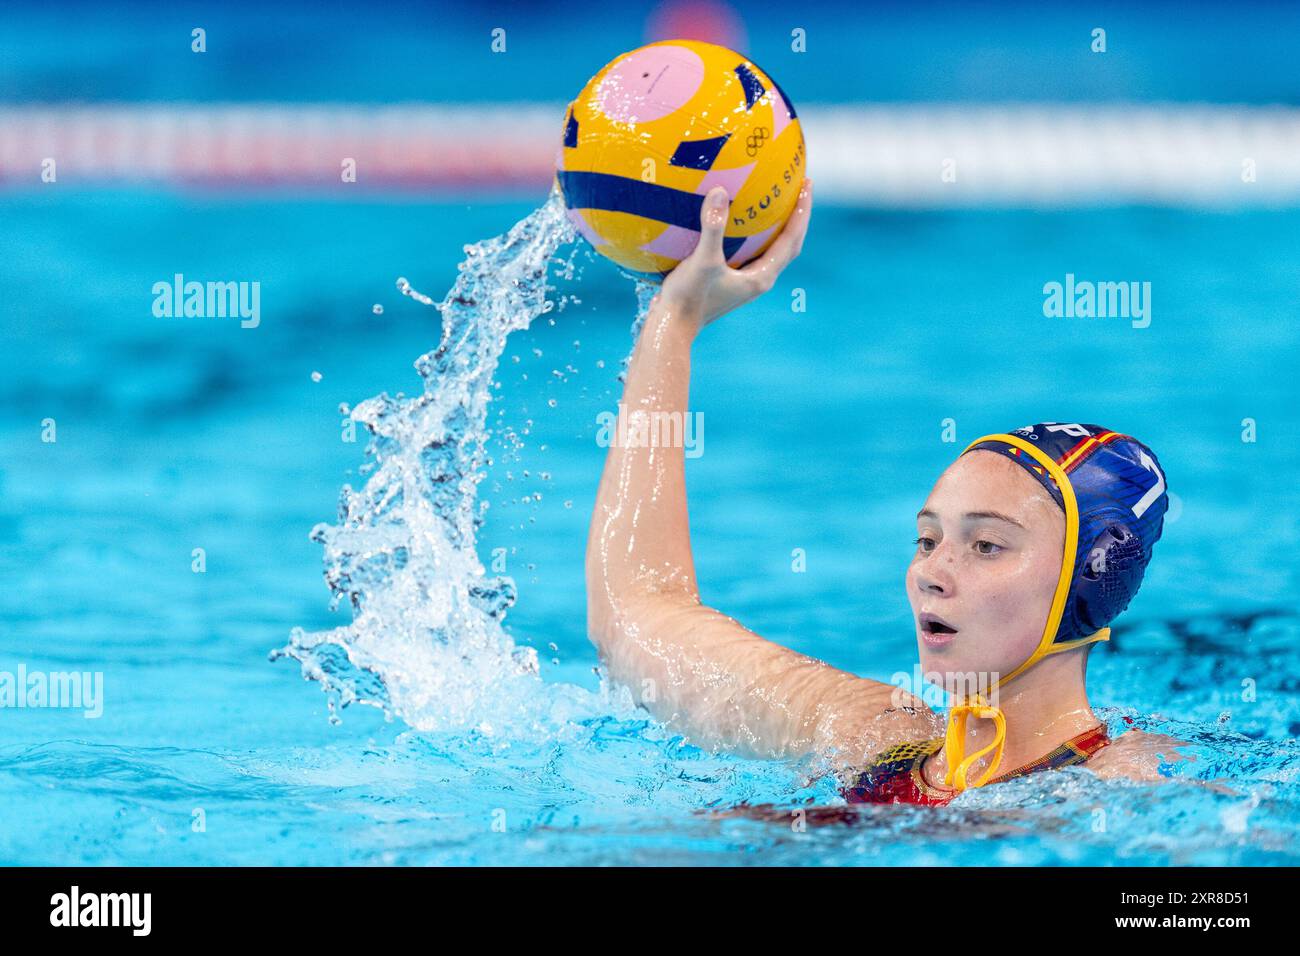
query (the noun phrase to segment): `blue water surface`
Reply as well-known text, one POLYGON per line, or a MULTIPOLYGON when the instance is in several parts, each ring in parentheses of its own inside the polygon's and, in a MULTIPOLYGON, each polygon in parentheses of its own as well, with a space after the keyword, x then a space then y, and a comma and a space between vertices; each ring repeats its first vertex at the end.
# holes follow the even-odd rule
POLYGON ((0 711, 0 858, 7 864, 768 864, 1297 864, 1300 829, 1297 579, 1297 363, 1300 212, 1198 213, 1143 208, 902 214, 819 206, 803 255, 768 296, 709 328, 696 346, 692 407, 705 415, 705 454, 688 465, 693 539, 704 598, 768 637, 877 680, 911 670, 917 656, 903 584, 917 510, 938 474, 971 437, 1040 420, 1097 422, 1139 436, 1160 454, 1174 503, 1141 594, 1092 661, 1088 692, 1115 733, 1133 724, 1193 742, 1171 777, 1237 780, 1233 795, 1189 785, 1102 782, 1078 768, 969 793, 947 809, 875 807, 851 824, 791 828, 789 809, 838 803, 832 782, 797 767, 702 752, 602 693, 585 627, 582 550, 602 457, 596 415, 614 408, 635 305, 632 284, 582 251, 575 280, 555 279, 560 308, 511 337, 496 380, 494 459, 479 492, 491 505, 478 547, 485 563, 501 548, 519 595, 505 622, 516 643, 537 649, 545 686, 571 685, 587 700, 582 717, 540 737, 472 727, 421 733, 371 707, 349 706, 332 725, 325 695, 289 661, 268 661, 295 625, 318 630, 347 622, 347 610, 331 612, 312 526, 334 520, 340 485, 360 480, 364 441, 344 442, 339 403, 420 387, 410 363, 438 342, 438 314, 394 290, 398 275, 437 299, 451 285, 464 243, 505 232, 537 203, 324 202, 310 198, 58 190, 3 198, 0 255, 5 347, 0 354, 0 670, 103 672, 103 716, 52 708, 0 711), (153 283, 185 277, 261 282, 261 324, 153 316, 153 283), (1066 277, 1151 282, 1152 320, 1044 318, 1041 287, 1066 277), (776 805, 768 820, 715 813, 740 803, 776 805), (805 550, 808 570, 792 572, 793 549, 805 550))

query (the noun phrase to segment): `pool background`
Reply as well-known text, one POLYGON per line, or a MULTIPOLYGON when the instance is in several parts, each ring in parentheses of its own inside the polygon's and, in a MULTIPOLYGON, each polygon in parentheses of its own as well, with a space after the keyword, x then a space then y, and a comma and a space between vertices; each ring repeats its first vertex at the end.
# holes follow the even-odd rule
POLYGON ((737 6, 699 0, 694 18, 674 15, 670 5, 572 0, 561 7, 504 3, 457 4, 380 1, 358 8, 335 2, 134 3, 76 0, 56 6, 15 5, 0 40, 0 102, 453 102, 568 101, 594 69, 587 61, 635 48, 659 24, 720 23, 753 60, 776 74, 783 87, 799 102, 1137 102, 1295 103, 1300 91, 1292 57, 1300 10, 1286 2, 1200 3, 1160 0, 1138 6, 1110 0, 1045 4, 1016 0, 992 8, 953 1, 935 3, 756 0, 737 6), (189 50, 189 32, 197 26, 208 31, 208 52, 198 57, 189 50), (1090 52, 1090 31, 1105 28, 1109 42, 1103 59, 1090 52), (506 30, 507 55, 492 55, 488 41, 494 28, 506 30), (806 30, 807 55, 791 52, 791 30, 806 30), (70 17, 79 25, 75 35, 66 32, 70 17))
MULTIPOLYGON (((1240 796, 1100 783, 1075 770, 971 794, 944 813, 886 808, 848 829, 713 818, 698 811, 746 802, 831 803, 834 789, 795 768, 700 753, 611 701, 606 719, 581 721, 544 743, 473 733, 415 734, 371 708, 349 707, 332 727, 319 689, 267 655, 294 627, 333 627, 310 527, 333 516, 340 484, 355 480, 363 445, 341 442, 339 403, 419 386, 410 362, 437 342, 436 314, 393 290, 399 274, 436 299, 451 284, 463 244, 502 232, 542 202, 478 194, 444 203, 397 191, 340 203, 307 193, 58 188, 0 193, 0 271, 6 344, 0 356, 1 669, 104 671, 104 717, 54 709, 0 712, 0 862, 64 864, 599 863, 1296 863, 1297 793, 1297 459, 1296 386, 1300 213, 1294 208, 1206 211, 1140 207, 1063 211, 1000 208, 918 213, 820 205, 803 255, 769 296, 712 327, 697 344, 692 406, 705 414, 705 454, 688 467, 696 560, 704 598, 768 637, 877 680, 911 670, 917 657, 902 585, 915 511, 939 472, 970 437, 1042 419, 1095 421, 1138 435, 1161 455, 1174 505, 1143 589, 1107 647, 1094 652, 1089 691, 1116 731, 1126 718, 1197 743, 1198 766, 1170 772, 1243 778, 1240 796), (150 286, 175 274, 262 282, 262 324, 152 317, 150 286), (1143 330, 1120 319, 1045 320, 1041 286, 1066 276, 1153 283, 1153 323, 1143 330), (44 418, 58 421, 58 443, 39 441, 44 418), (207 573, 191 573, 193 547, 207 551, 207 573), (807 290, 807 312, 790 311, 792 289, 807 290), (807 551, 807 572, 791 573, 793 548, 807 551), (1244 418, 1258 422, 1258 442, 1242 442, 1244 418), (946 418, 956 420, 956 442, 941 441, 946 418)), ((533 423, 521 449, 501 450, 480 494, 492 503, 479 554, 504 546, 520 595, 506 622, 517 642, 539 648, 545 682, 599 690, 585 633, 581 551, 601 463, 595 417, 617 403, 617 367, 631 346, 632 285, 581 252, 582 275, 556 291, 581 299, 511 338, 500 377, 503 421, 533 423)), ((232 69, 228 87, 152 86, 148 70, 117 70, 92 56, 96 75, 77 86, 55 56, 44 14, 32 13, 3 46, 6 96, 319 96, 312 52, 271 79, 232 69)), ((338 13, 318 24, 321 37, 357 36, 334 76, 358 77, 349 98, 393 98, 396 71, 422 96, 474 94, 456 87, 420 89, 417 53, 378 44, 402 70, 361 69, 377 37, 338 13)), ((1176 72, 1185 97, 1274 100, 1287 92, 1281 66, 1260 55, 1258 70, 1176 72)), ((948 85, 884 57, 880 98, 934 96, 948 85)), ((1119 95, 1168 93, 1157 55, 1119 95)), ((1031 21, 1009 60, 1054 62, 1031 21)), ((566 96, 557 71, 537 70, 545 95, 566 96)), ((1031 91, 1022 70, 1008 69, 1007 95, 1031 91)), ((823 92, 820 68, 787 84, 823 92)), ((619 50, 642 41, 632 33, 605 38, 619 50)), ((377 23, 402 24, 404 11, 382 10, 377 23)), ((1110 93, 1067 83, 1080 99, 1110 93)))

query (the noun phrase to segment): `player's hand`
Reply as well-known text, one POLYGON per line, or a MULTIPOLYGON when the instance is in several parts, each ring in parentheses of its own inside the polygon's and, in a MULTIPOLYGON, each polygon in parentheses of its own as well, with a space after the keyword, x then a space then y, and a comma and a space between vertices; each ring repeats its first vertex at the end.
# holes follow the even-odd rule
POLYGON ((701 208, 701 237, 695 250, 665 277, 656 302, 676 318, 689 324, 696 331, 722 315, 756 298, 773 287, 778 276, 800 252, 808 227, 812 205, 812 180, 806 178, 791 214, 781 232, 762 257, 739 269, 730 268, 723 255, 723 240, 729 209, 729 200, 725 189, 719 185, 708 193, 701 208))

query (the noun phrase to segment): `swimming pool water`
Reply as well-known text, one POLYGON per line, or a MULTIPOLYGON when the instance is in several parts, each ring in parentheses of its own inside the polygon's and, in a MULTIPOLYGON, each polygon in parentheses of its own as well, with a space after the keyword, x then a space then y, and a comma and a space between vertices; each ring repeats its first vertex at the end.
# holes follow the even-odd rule
POLYGON ((566 304, 508 338, 489 417, 494 462, 478 492, 490 505, 477 547, 485 565, 500 547, 519 594, 504 623, 515 643, 539 652, 538 724, 416 730, 370 706, 348 706, 331 725, 324 695, 289 661, 267 661, 295 626, 318 631, 347 623, 347 611, 330 612, 313 525, 333 521, 342 483, 361 484, 364 440, 342 442, 339 403, 420 388, 410 362, 438 343, 437 313, 394 290, 398 275, 438 300, 453 283, 463 244, 505 232, 535 203, 319 202, 312 199, 72 192, 4 197, 0 250, 6 345, 0 360, 2 670, 103 672, 103 717, 62 709, 0 710, 0 862, 37 864, 707 863, 1296 864, 1300 816, 1297 671, 1296 349, 1299 212, 1197 213, 1145 208, 904 214, 820 206, 802 257, 767 298, 712 326, 697 344, 692 407, 704 413, 704 454, 688 467, 697 566, 705 599, 768 637, 878 680, 911 670, 917 656, 902 584, 914 512, 962 440, 1039 419, 1096 421, 1138 435, 1160 454, 1174 502, 1141 595, 1093 659, 1088 690, 1115 733, 1134 722, 1193 742, 1196 761, 1170 767, 1171 775, 1237 779, 1235 796, 1191 786, 1099 782, 1082 769, 1032 777, 965 795, 948 808, 867 808, 852 827, 765 821, 717 813, 742 802, 793 808, 838 802, 831 782, 798 767, 700 752, 601 688, 584 628, 582 548, 601 462, 596 415, 614 408, 635 305, 632 284, 580 251, 576 278, 552 280, 566 304), (262 324, 154 317, 150 287, 180 272, 190 278, 261 282, 262 324), (1075 277, 1152 283, 1152 321, 1044 318, 1042 285, 1075 277), (792 548, 807 552, 807 572, 791 572, 792 548), (56 421, 57 442, 40 441, 44 419, 56 421), (806 290, 807 311, 790 310, 794 289, 806 290), (1257 441, 1242 441, 1244 418, 1257 423, 1257 441), (192 571, 193 549, 204 548, 206 572, 192 571), (944 419, 955 421, 956 443, 942 441, 944 419))

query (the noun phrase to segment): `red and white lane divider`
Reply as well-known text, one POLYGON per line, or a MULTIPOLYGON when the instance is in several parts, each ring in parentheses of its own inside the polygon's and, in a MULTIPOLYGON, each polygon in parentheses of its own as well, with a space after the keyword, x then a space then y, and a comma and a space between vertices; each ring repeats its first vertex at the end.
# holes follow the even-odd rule
MULTIPOLYGON (((911 207, 1020 204, 1058 206, 1114 202, 1151 202, 1181 205, 1300 205, 1300 108, 1186 104, 1141 105, 798 104, 809 145, 809 167, 822 197, 859 204, 911 207)), ((136 182, 190 183, 226 188, 290 185, 317 187, 346 196, 353 184, 381 188, 548 189, 562 130, 564 103, 472 105, 194 105, 0 106, 0 186, 11 189, 56 182, 94 185, 136 182)))
POLYGON ((42 183, 43 163, 53 158, 58 181, 106 183, 140 181, 194 183, 235 188, 269 184, 405 186, 458 186, 547 185, 562 131, 564 105, 542 106, 536 104, 445 107, 426 105, 375 106, 255 105, 123 105, 84 107, 0 107, 0 183, 42 183))

